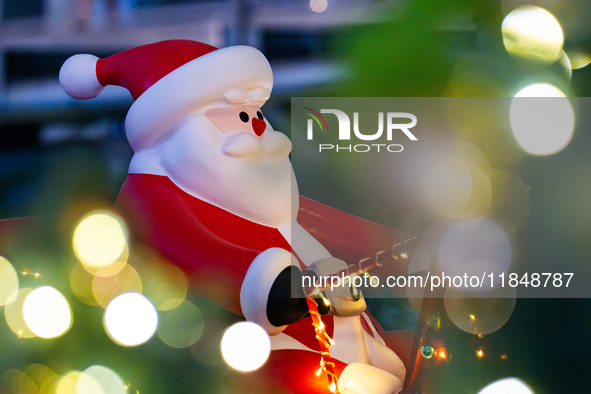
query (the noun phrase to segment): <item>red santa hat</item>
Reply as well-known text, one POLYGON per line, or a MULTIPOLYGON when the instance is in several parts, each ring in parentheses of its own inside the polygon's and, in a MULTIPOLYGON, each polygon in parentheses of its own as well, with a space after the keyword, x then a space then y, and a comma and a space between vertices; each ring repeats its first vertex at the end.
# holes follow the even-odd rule
POLYGON ((59 73, 60 84, 69 96, 79 99, 89 99, 98 96, 106 85, 117 85, 128 89, 135 101, 128 113, 125 122, 127 137, 132 148, 136 150, 152 146, 158 138, 188 116, 195 114, 212 103, 222 101, 230 104, 245 103, 255 103, 262 105, 269 97, 273 84, 271 67, 263 54, 254 48, 246 46, 236 46, 219 49, 203 43, 187 40, 168 40, 136 47, 102 59, 90 54, 73 55, 63 65, 59 73))

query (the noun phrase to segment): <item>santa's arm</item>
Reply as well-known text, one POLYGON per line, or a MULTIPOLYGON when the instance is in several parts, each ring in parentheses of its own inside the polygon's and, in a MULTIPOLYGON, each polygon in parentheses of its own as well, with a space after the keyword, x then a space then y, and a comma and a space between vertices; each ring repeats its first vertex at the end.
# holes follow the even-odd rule
POLYGON ((123 186, 117 202, 117 207, 129 222, 134 234, 154 247, 172 263, 184 270, 195 284, 197 291, 215 300, 232 312, 243 315, 249 320, 261 325, 272 335, 282 331, 285 325, 298 320, 306 314, 307 308, 304 298, 292 298, 290 281, 302 274, 292 261, 291 252, 281 248, 272 248, 262 251, 246 248, 227 241, 212 233, 200 220, 192 205, 187 202, 186 197, 168 178, 154 175, 131 174, 123 186))
POLYGON ((393 248, 398 252, 405 251, 407 257, 396 261, 384 261, 386 264, 373 271, 371 275, 377 275, 383 277, 390 275, 401 275, 407 273, 411 253, 410 246, 406 241, 412 238, 400 230, 362 218, 326 205, 300 195, 300 208, 298 214, 298 222, 305 229, 334 256, 345 261, 349 265, 357 264, 364 259, 363 268, 374 262, 377 256, 381 260, 388 257, 392 260, 393 248))

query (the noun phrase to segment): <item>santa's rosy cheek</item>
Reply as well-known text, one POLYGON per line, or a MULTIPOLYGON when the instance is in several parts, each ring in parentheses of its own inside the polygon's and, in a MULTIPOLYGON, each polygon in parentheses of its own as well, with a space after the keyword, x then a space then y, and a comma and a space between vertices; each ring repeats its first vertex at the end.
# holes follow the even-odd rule
POLYGON ((218 116, 219 117, 213 116, 209 116, 208 114, 207 118, 220 132, 225 133, 238 130, 242 130, 246 129, 245 124, 235 119, 229 119, 228 117, 218 116))
MULTIPOLYGON (((205 115, 210 122, 222 133, 226 133, 238 130, 251 130, 252 125, 251 120, 256 118, 259 107, 254 105, 252 106, 243 106, 219 108, 212 108, 206 111, 205 115)), ((257 126, 257 127, 260 132, 261 126, 257 126)), ((254 127, 251 132, 254 132, 254 127)))

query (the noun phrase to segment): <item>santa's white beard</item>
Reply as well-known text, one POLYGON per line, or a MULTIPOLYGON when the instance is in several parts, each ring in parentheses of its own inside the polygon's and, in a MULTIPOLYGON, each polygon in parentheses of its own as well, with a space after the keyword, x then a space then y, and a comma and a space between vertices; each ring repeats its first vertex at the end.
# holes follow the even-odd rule
POLYGON ((262 138, 258 138, 246 131, 237 130, 237 131, 227 133, 220 149, 224 155, 234 158, 269 159, 275 159, 282 160, 287 158, 291 148, 291 144, 288 138, 281 133, 271 130, 267 130, 262 136, 262 138))
POLYGON ((149 173, 168 176, 179 188, 192 195, 249 220, 269 226, 277 227, 286 223, 296 216, 298 207, 298 192, 292 168, 288 156, 291 149, 291 143, 285 135, 276 131, 267 123, 267 128, 260 139, 245 131, 235 131, 222 134, 205 116, 196 116, 185 121, 164 135, 157 146, 136 153, 130 167, 130 173, 149 173))

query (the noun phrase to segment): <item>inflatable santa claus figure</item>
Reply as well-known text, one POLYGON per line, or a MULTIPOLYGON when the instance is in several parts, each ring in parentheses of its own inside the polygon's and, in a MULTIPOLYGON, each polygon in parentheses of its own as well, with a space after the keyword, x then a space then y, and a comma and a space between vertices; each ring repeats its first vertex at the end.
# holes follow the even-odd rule
MULTIPOLYGON (((289 158, 291 143, 285 135, 272 129, 260 109, 269 97, 273 84, 272 70, 265 56, 250 46, 236 46, 219 49, 206 44, 185 40, 171 40, 136 47, 102 59, 86 54, 72 56, 63 65, 59 75, 61 85, 70 96, 80 99, 95 98, 107 84, 127 88, 135 100, 126 117, 125 125, 127 138, 134 152, 128 176, 119 195, 118 206, 127 216, 132 228, 172 262, 189 274, 198 291, 214 299, 227 309, 264 328, 271 337, 272 353, 266 365, 257 372, 269 386, 288 392, 315 393, 329 392, 325 379, 316 376, 320 359, 319 344, 312 326, 303 289, 295 290, 302 297, 293 297, 292 286, 303 275, 327 275, 347 267, 343 261, 336 258, 298 223, 299 195, 289 158)), ((379 328, 365 311, 365 300, 340 288, 325 293, 329 303, 320 307, 327 332, 334 342, 330 349, 338 380, 338 389, 349 393, 398 393, 401 389, 406 367, 385 343, 379 328)), ((308 209, 313 209, 315 204, 305 199, 308 209)))

